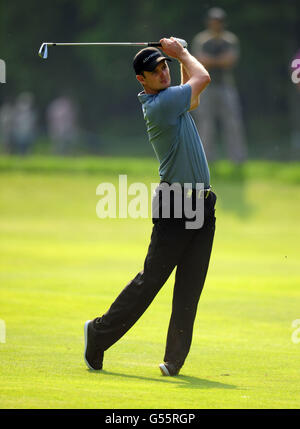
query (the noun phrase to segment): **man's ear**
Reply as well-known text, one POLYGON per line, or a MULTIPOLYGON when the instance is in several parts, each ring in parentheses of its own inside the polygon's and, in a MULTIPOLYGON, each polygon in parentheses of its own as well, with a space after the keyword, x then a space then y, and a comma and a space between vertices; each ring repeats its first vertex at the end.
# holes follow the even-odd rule
POLYGON ((142 75, 136 75, 136 79, 143 85, 143 84, 145 80, 144 76, 142 75))

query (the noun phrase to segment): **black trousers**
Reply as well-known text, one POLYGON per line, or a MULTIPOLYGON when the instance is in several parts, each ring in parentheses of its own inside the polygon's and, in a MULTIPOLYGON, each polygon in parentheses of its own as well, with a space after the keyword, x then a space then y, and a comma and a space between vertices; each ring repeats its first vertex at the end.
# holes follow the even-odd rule
POLYGON ((215 209, 216 195, 212 192, 204 199, 204 223, 200 229, 186 229, 185 219, 153 219, 153 227, 150 244, 144 263, 144 268, 122 291, 105 314, 101 317, 94 319, 92 325, 99 345, 105 351, 118 340, 129 330, 145 311, 176 267, 176 274, 173 295, 172 310, 167 337, 164 361, 173 363, 181 368, 189 351, 192 339, 193 329, 198 303, 204 284, 209 264, 215 229, 215 209))

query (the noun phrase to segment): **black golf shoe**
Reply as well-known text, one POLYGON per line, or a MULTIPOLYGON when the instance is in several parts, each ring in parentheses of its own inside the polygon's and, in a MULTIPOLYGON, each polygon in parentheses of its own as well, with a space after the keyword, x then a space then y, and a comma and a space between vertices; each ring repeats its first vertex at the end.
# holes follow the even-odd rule
POLYGON ((85 348, 84 355, 84 359, 86 364, 89 369, 94 370, 101 370, 103 365, 103 358, 104 354, 103 350, 96 345, 96 340, 95 335, 92 329, 92 322, 93 321, 89 320, 85 322, 84 329, 85 348))
POLYGON ((163 376, 175 376, 179 374, 180 368, 174 364, 169 362, 165 362, 161 364, 160 363, 159 367, 163 376))

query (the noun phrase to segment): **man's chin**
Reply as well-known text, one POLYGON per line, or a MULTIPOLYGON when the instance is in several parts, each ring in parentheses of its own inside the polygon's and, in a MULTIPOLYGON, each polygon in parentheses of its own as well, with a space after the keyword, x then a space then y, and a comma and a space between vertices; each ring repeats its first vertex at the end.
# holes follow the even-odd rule
POLYGON ((168 88, 169 86, 170 88, 171 82, 170 81, 166 83, 161 85, 161 88, 159 90, 161 91, 168 88))

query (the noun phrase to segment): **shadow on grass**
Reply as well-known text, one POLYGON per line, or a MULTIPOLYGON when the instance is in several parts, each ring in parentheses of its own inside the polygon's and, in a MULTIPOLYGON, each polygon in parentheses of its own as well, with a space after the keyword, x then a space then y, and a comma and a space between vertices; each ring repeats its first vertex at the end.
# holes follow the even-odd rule
POLYGON ((179 375, 175 377, 167 377, 161 376, 156 378, 139 376, 140 375, 135 375, 120 373, 113 372, 104 370, 98 371, 88 370, 89 373, 98 376, 108 376, 121 377, 130 379, 148 381, 152 381, 162 383, 166 383, 177 384, 177 386, 181 388, 198 389, 208 389, 212 388, 225 389, 237 389, 237 386, 233 385, 196 377, 183 375, 179 375))

